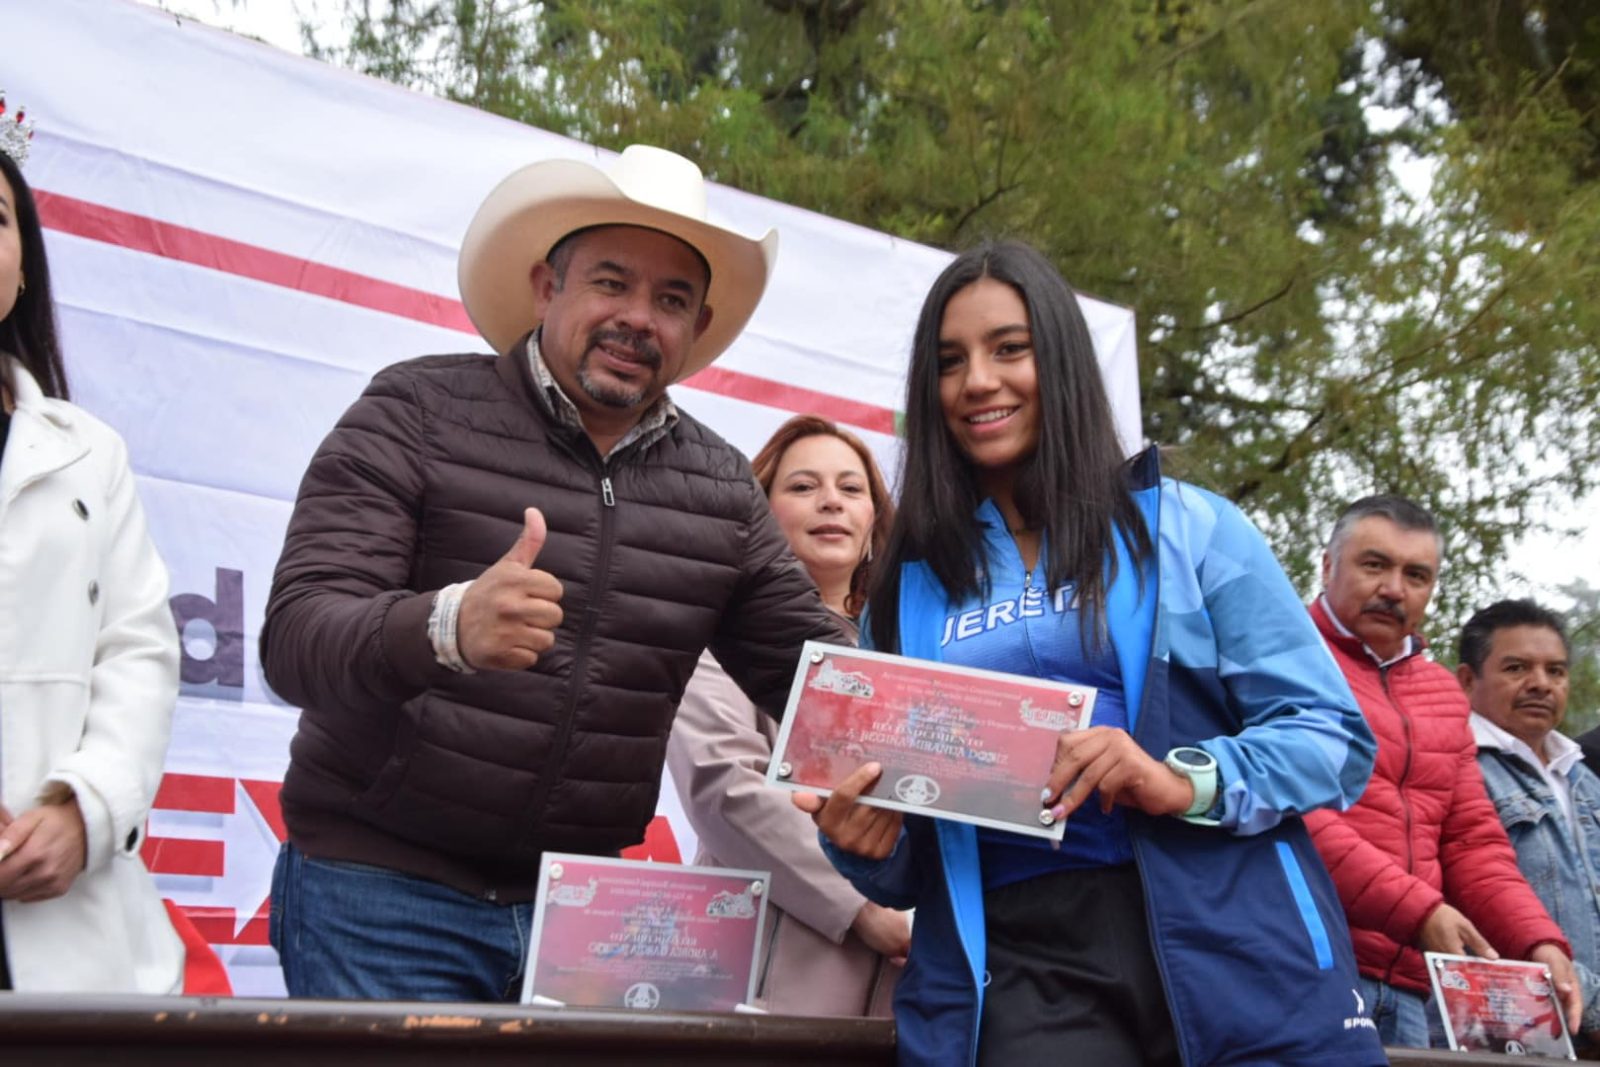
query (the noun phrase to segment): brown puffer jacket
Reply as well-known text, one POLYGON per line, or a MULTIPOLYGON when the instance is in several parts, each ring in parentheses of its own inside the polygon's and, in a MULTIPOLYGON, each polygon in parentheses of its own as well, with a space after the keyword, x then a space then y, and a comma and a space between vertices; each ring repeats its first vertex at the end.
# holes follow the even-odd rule
POLYGON ((309 855, 380 865, 503 902, 531 899, 542 850, 611 853, 641 840, 655 808, 667 739, 677 703, 706 645, 760 707, 780 714, 804 639, 841 640, 842 635, 772 517, 744 457, 686 414, 660 440, 601 459, 585 435, 559 425, 538 398, 522 345, 506 357, 436 356, 401 363, 380 373, 322 444, 303 479, 260 633, 263 665, 272 688, 303 709, 281 798, 290 839, 309 855), (564 583, 563 618, 554 647, 529 671, 456 675, 436 664, 425 628, 435 590, 476 577, 514 544, 527 506, 541 507, 550 532, 536 564, 564 583))

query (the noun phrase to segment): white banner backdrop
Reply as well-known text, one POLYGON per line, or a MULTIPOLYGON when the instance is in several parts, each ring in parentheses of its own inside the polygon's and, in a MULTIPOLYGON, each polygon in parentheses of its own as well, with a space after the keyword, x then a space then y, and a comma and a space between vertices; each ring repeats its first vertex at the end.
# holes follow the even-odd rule
MULTIPOLYGON (((263 682, 256 651, 262 608, 297 485, 313 449, 378 368, 432 352, 486 351, 456 300, 455 251, 466 224, 487 191, 512 169, 546 157, 609 161, 609 152, 298 57, 121 0, 0 0, 0 86, 40 124, 27 172, 42 204, 74 399, 110 422, 126 437, 155 537, 173 575, 173 609, 184 635, 183 691, 146 855, 162 887, 220 952, 239 995, 281 994, 281 978, 265 936, 269 874, 283 831, 276 798, 297 716, 263 682)), ((891 476, 899 461, 894 431, 910 334, 923 295, 948 254, 735 190, 713 187, 709 204, 716 219, 752 235, 777 226, 782 244, 773 283, 748 329, 714 367, 674 390, 675 400, 750 454, 794 411, 814 411, 847 424, 869 442, 891 476)), ((1133 313, 1092 300, 1084 302, 1126 446, 1140 443, 1133 313)), ((693 856, 693 835, 666 784, 659 817, 638 853, 664 859, 693 856)))

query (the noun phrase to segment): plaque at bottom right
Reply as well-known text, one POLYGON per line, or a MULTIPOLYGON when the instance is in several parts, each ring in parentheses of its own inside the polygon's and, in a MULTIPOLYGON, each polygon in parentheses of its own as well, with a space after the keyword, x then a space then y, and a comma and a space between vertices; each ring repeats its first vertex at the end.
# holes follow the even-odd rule
POLYGON ((1560 1000, 1549 971, 1543 964, 1521 961, 1495 960, 1429 952, 1425 955, 1435 997, 1452 1050, 1576 1060, 1560 1000))

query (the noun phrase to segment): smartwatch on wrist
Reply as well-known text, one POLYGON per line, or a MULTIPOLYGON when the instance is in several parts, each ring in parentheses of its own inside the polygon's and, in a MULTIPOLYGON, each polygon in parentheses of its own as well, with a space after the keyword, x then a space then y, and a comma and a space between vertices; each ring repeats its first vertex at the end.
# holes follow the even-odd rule
POLYGON ((1171 749, 1164 760, 1165 765, 1179 775, 1189 779, 1194 789, 1194 800, 1188 809, 1179 816, 1187 821, 1203 825, 1219 825, 1219 820, 1205 816, 1216 804, 1219 788, 1216 760, 1204 750, 1196 747, 1183 746, 1171 749))

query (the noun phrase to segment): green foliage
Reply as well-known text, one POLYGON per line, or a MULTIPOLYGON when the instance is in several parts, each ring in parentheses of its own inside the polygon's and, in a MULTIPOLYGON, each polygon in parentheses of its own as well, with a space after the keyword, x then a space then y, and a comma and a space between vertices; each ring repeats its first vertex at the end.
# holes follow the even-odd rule
POLYGON ((1393 0, 1388 9, 1393 20, 1389 39, 1396 56, 1406 62, 1401 71, 1407 88, 1418 95, 1438 92, 1461 114, 1484 115, 1518 109, 1524 97, 1549 95, 1571 122, 1571 136, 1563 153, 1569 168, 1562 177, 1592 180, 1600 176, 1600 14, 1592 0, 1393 0))
POLYGON ((1343 501, 1373 491, 1406 492, 1435 509, 1447 530, 1447 561, 1434 630, 1447 638, 1470 607, 1492 598, 1509 539, 1542 522, 1551 502, 1589 491, 1600 449, 1600 192, 1596 163, 1596 20, 1579 17, 1589 0, 1084 0, 399 0, 348 3, 349 45, 323 57, 610 148, 645 140, 692 156, 719 182, 954 250, 984 235, 1019 235, 1047 250, 1079 288, 1132 307, 1138 315, 1146 432, 1191 476, 1238 500, 1268 532, 1293 575, 1309 592, 1317 550, 1343 501))
POLYGON ((1561 592, 1572 600, 1572 606, 1564 613, 1571 653, 1570 664, 1568 711, 1562 725, 1563 732, 1571 736, 1576 736, 1600 725, 1600 588, 1583 581, 1578 581, 1562 587, 1561 592))

